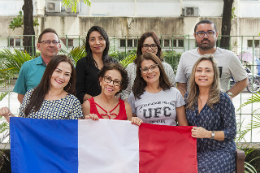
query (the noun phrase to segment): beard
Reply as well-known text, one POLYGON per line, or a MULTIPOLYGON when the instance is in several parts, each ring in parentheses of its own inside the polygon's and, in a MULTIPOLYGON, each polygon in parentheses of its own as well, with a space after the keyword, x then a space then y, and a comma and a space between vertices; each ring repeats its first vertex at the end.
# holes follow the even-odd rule
POLYGON ((205 50, 209 50, 215 47, 216 43, 215 39, 213 42, 210 40, 206 38, 204 38, 204 39, 200 41, 200 42, 196 40, 197 45, 200 49, 205 50), (205 42, 206 40, 207 42, 208 43, 205 42))

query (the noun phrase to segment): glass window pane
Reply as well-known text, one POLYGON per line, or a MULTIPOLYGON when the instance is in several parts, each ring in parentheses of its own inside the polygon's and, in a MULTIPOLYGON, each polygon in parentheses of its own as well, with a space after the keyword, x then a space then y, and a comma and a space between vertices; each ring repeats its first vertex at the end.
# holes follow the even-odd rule
POLYGON ((137 47, 138 43, 139 40, 135 39, 134 40, 134 47, 137 47))
POLYGON ((10 38, 10 46, 14 46, 14 38, 10 38))
POLYGON ((15 46, 20 46, 20 38, 15 38, 15 46))
POLYGON ((173 47, 177 47, 177 40, 173 40, 173 47))
POLYGON ((255 47, 259 47, 259 40, 255 40, 255 47))
POLYGON ((73 39, 68 39, 68 46, 73 47, 73 39))
POLYGON ((125 47, 125 39, 120 39, 120 47, 125 47))
POLYGON ((170 46, 170 42, 169 44, 170 40, 168 39, 164 39, 164 47, 169 47, 170 46))
POLYGON ((178 40, 178 47, 184 47, 184 40, 178 40))
POLYGON ((248 47, 252 47, 252 43, 253 44, 252 40, 247 40, 248 47))
POLYGON ((127 47, 133 47, 132 43, 132 39, 128 39, 127 42, 127 47))

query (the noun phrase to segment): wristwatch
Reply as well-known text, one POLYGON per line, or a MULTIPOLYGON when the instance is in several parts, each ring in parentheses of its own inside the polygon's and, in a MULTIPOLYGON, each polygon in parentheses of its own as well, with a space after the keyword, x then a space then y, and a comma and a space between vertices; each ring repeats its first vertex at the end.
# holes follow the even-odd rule
POLYGON ((215 132, 213 131, 212 130, 211 139, 214 139, 215 135, 215 132))
POLYGON ((231 92, 227 92, 228 95, 232 98, 233 98, 233 93, 231 92))

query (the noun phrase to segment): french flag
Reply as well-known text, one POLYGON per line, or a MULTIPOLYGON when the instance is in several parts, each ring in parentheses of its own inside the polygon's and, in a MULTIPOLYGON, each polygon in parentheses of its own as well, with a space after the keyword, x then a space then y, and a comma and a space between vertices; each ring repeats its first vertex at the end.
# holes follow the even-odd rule
POLYGON ((49 120, 12 117, 10 121, 11 149, 11 167, 13 173, 197 173, 197 152, 196 148, 197 140, 191 137, 191 131, 192 127, 188 126, 184 127, 147 124, 143 123, 140 127, 133 125, 130 121, 114 120, 105 120, 101 119, 97 121, 89 120, 49 120))

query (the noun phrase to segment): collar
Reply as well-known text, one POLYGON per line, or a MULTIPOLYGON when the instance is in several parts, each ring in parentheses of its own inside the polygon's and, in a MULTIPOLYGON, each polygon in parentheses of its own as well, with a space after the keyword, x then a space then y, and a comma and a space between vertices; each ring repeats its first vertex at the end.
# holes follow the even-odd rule
POLYGON ((41 56, 40 54, 40 56, 36 58, 36 64, 39 65, 45 65, 46 67, 46 65, 41 56))

